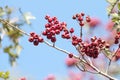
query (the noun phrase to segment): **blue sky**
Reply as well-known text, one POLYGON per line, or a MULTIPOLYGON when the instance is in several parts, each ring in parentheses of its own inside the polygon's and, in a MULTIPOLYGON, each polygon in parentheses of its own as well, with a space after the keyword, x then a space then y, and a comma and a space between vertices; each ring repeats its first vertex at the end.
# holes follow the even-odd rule
MULTIPOLYGON (((80 12, 85 12, 85 14, 87 14, 93 17, 97 17, 101 19, 103 23, 107 22, 108 19, 106 11, 107 4, 105 0, 30 0, 1 0, 0 2, 0 6, 4 6, 7 5, 11 7, 15 8, 15 16, 16 16, 20 15, 17 10, 20 8, 21 8, 23 12, 31 12, 36 18, 36 19, 31 21, 32 23, 32 27, 27 26, 29 25, 24 25, 23 28, 27 33, 33 31, 39 34, 44 28, 44 25, 46 22, 44 18, 45 15, 48 14, 52 16, 57 16, 60 21, 65 21, 68 25, 68 27, 73 27, 77 30, 79 26, 78 25, 76 21, 72 20, 72 15, 73 15, 80 12)), ((28 40, 28 36, 23 36, 25 37, 21 38, 20 42, 24 49, 22 51, 20 55, 20 58, 16 61, 18 62, 18 66, 15 68, 22 72, 28 75, 31 75, 37 79, 35 80, 41 80, 46 76, 51 73, 62 76, 66 75, 68 70, 65 65, 64 62, 64 61, 67 56, 68 55, 63 54, 60 52, 52 48, 47 46, 44 44, 40 44, 40 45, 36 47, 27 41, 28 40)), ((0 63, 0 70, 10 70, 12 69, 10 65, 8 63, 8 57, 7 55, 2 53, 0 57, 0 61, 3 61, 1 62, 0 63)), ((72 47, 70 43, 65 40, 58 40, 57 45, 62 48, 74 53, 76 52, 74 48, 75 47, 72 47)), ((98 33, 95 34, 97 34, 101 33, 102 35, 101 31, 97 30, 98 33)), ((3 45, 5 44, 3 41, 3 45)), ((1 49, 0 51, 2 52, 1 49)))

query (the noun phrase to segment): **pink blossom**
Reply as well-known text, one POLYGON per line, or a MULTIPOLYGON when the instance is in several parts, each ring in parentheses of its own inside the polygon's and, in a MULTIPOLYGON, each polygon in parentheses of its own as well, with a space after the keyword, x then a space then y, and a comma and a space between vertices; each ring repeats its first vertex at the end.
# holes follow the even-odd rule
POLYGON ((95 27, 101 24, 101 23, 100 19, 96 18, 91 18, 91 22, 90 20, 89 25, 92 29, 92 27, 95 27))
POLYGON ((69 80, 83 80, 83 77, 85 77, 85 74, 83 73, 75 73, 71 71, 70 70, 69 75, 70 76, 69 80))
POLYGON ((78 60, 74 58, 66 58, 65 63, 68 67, 74 66, 74 65, 78 60))
POLYGON ((112 22, 111 20, 107 23, 106 28, 108 30, 112 30, 113 26, 114 26, 114 22, 112 22))
POLYGON ((56 80, 55 76, 53 74, 49 74, 45 79, 46 80, 56 80))
POLYGON ((18 80, 28 80, 24 77, 23 77, 18 80))

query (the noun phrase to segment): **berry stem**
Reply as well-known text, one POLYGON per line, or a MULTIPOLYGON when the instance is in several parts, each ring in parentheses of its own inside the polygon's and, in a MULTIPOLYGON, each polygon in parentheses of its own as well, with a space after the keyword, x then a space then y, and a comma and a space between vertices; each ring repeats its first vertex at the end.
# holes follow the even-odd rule
POLYGON ((83 35, 82 30, 82 25, 80 28, 80 36, 82 40, 82 33, 83 35))

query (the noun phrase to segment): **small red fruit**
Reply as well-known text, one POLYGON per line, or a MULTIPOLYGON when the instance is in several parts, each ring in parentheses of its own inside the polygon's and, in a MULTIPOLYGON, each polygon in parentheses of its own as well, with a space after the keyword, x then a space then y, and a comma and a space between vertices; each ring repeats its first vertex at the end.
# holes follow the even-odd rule
POLYGON ((39 42, 36 40, 32 43, 36 46, 38 46, 39 42))
POLYGON ((84 26, 84 22, 82 20, 79 24, 81 27, 84 26))
POLYGON ((28 40, 30 41, 28 42, 33 42, 34 40, 33 36, 32 38, 31 36, 28 40))
POLYGON ((73 33, 74 31, 74 29, 72 27, 70 30, 70 33, 73 33))
POLYGON ((73 58, 73 54, 71 52, 69 55, 68 53, 69 58, 73 58))

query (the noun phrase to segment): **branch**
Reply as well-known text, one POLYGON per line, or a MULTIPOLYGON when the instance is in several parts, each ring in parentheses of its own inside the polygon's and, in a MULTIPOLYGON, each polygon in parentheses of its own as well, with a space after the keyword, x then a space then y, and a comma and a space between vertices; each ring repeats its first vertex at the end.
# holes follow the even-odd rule
POLYGON ((110 7, 112 7, 108 15, 109 17, 110 15, 110 14, 114 8, 115 6, 119 1, 120 0, 116 0, 116 2, 110 7))
POLYGON ((119 46, 118 48, 112 56, 110 60, 109 58, 108 68, 107 66, 106 73, 107 73, 111 64, 113 59, 116 55, 119 50, 119 46))
POLYGON ((24 31, 20 29, 16 26, 15 26, 7 21, 3 19, 0 18, 0 22, 3 24, 5 24, 9 27, 11 27, 15 29, 28 36, 30 35, 24 31))
MULTIPOLYGON (((106 77, 111 80, 118 80, 116 79, 101 71, 93 65, 92 64, 87 62, 83 59, 75 55, 72 56, 85 64, 87 64, 89 66, 99 74, 106 77)), ((29 34, 18 28, 18 27, 11 24, 5 20, 0 18, 0 22, 4 24, 8 25, 8 27, 11 27, 15 29, 28 36, 29 36, 29 34)), ((67 54, 71 53, 67 51, 57 47, 56 46, 45 41, 44 42, 44 43, 51 47, 55 48, 55 49, 67 54)), ((88 70, 88 72, 89 72, 89 71, 88 70)))

